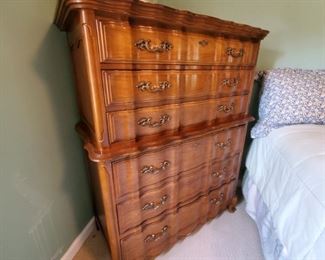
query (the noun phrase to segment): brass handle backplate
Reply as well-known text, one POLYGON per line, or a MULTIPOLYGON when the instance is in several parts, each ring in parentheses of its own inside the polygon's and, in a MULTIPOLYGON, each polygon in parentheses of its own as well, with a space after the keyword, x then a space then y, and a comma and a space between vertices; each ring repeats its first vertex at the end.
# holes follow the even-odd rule
POLYGON ((167 170, 171 163, 171 162, 167 160, 163 160, 165 161, 161 162, 160 167, 156 167, 152 165, 146 165, 142 167, 140 171, 142 175, 143 174, 151 174, 153 175, 158 174, 162 171, 163 171, 167 170))
POLYGON ((240 81, 240 79, 238 78, 226 78, 228 79, 224 79, 222 82, 222 85, 225 86, 232 88, 236 88, 238 85, 240 81))
POLYGON ((217 205, 219 205, 223 202, 224 198, 224 193, 220 193, 219 197, 218 198, 214 198, 210 199, 210 204, 217 205))
POLYGON ((199 43, 202 47, 204 47, 208 45, 208 41, 204 39, 205 40, 200 40, 199 43))
POLYGON ((144 127, 148 127, 153 128, 160 127, 169 122, 171 118, 168 114, 163 114, 162 116, 161 114, 159 121, 154 122, 152 121, 152 117, 143 118, 139 119, 137 123, 141 126, 144 127))
POLYGON ((218 148, 223 149, 224 149, 231 146, 232 142, 232 141, 229 137, 226 142, 219 142, 215 144, 218 148))
POLYGON ((147 51, 151 53, 161 53, 170 51, 173 47, 172 43, 171 43, 167 41, 162 41, 159 45, 153 46, 151 44, 151 40, 150 40, 141 39, 136 42, 135 41, 135 46, 139 49, 143 51, 147 51))
POLYGON ((227 55, 232 57, 235 58, 243 57, 244 53, 244 49, 242 49, 242 48, 238 50, 235 48, 228 47, 226 50, 226 53, 227 55))
POLYGON ((163 81, 159 82, 158 86, 152 85, 153 84, 149 81, 141 81, 136 85, 136 89, 137 88, 142 91, 147 91, 153 93, 155 93, 163 91, 171 87, 171 85, 169 81, 163 81))
POLYGON ((166 202, 168 198, 167 194, 166 196, 165 194, 160 200, 159 202, 150 202, 145 204, 142 208, 143 211, 148 210, 153 210, 151 209, 155 210, 158 209, 163 206, 166 202))
POLYGON ((229 113, 233 111, 235 106, 235 105, 236 104, 232 103, 229 105, 220 105, 218 106, 218 110, 216 111, 220 112, 229 113))
POLYGON ((222 178, 223 177, 227 174, 227 168, 225 167, 223 168, 219 171, 213 172, 211 175, 214 177, 222 178))
POLYGON ((165 235, 166 235, 168 230, 168 226, 167 225, 163 227, 159 233, 151 234, 148 235, 144 240, 145 243, 153 242, 157 241, 165 235))

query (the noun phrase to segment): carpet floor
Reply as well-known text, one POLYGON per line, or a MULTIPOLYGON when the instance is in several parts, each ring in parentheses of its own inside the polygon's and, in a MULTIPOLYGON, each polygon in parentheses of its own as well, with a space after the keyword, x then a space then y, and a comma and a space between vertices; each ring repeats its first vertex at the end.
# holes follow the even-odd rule
MULTIPOLYGON (((156 260, 262 260, 264 259, 262 254, 258 232, 255 224, 245 211, 245 204, 243 202, 238 205, 235 213, 224 212, 221 216, 204 225, 199 231, 176 244, 172 249, 156 258, 156 260)), ((94 231, 74 258, 74 260, 107 260, 111 259, 102 233, 98 231, 94 231)))

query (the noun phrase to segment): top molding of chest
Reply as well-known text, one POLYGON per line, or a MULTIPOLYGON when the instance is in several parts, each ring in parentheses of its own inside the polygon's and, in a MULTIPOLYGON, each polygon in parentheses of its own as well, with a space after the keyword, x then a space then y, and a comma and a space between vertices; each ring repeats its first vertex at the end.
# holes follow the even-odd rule
POLYGON ((94 10, 96 16, 120 21, 122 20, 127 21, 133 25, 148 25, 168 29, 173 29, 188 32, 193 32, 215 36, 219 36, 244 40, 260 41, 268 34, 267 30, 223 20, 208 16, 195 14, 187 11, 179 10, 157 4, 146 3, 136 0, 61 0, 58 6, 55 20, 55 24, 62 30, 68 30, 71 15, 77 10, 83 9, 94 10))

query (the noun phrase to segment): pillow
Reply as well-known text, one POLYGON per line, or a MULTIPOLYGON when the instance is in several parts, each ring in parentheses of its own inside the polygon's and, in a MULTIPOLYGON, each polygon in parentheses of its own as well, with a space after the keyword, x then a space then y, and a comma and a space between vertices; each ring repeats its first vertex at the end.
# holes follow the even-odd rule
POLYGON ((251 131, 251 137, 255 138, 267 136, 273 129, 288 125, 301 124, 325 124, 325 70, 313 70, 291 69, 275 69, 268 71, 264 74, 263 87, 259 108, 259 118, 256 124, 251 131))

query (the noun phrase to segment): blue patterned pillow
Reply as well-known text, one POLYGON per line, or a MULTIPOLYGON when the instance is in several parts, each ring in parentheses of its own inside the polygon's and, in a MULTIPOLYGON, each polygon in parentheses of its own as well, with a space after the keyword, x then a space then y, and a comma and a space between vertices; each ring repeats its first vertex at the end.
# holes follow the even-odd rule
POLYGON ((267 136, 271 130, 285 125, 302 124, 325 124, 325 70, 313 70, 291 69, 275 69, 267 72, 264 77, 262 94, 259 107, 259 119, 255 126, 251 129, 251 137, 255 138, 267 136))

